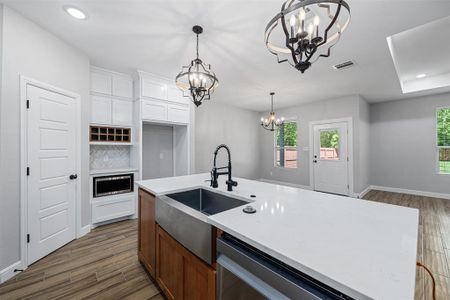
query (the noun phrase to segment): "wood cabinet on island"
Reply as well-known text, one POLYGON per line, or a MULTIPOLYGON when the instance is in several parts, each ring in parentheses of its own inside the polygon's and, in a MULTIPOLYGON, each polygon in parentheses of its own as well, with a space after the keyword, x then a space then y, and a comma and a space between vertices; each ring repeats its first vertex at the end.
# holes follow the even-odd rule
POLYGON ((193 254, 182 245, 174 239, 156 223, 155 212, 156 199, 154 195, 140 188, 139 193, 139 213, 138 256, 141 263, 149 273, 153 277, 168 299, 181 299, 204 300, 215 299, 216 292, 215 289, 216 283, 215 281, 216 273, 215 269, 193 254))

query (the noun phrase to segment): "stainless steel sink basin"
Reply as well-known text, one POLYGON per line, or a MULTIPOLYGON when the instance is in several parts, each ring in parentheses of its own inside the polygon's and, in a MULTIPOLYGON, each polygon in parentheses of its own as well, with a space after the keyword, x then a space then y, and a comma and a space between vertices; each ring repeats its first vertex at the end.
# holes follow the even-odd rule
POLYGON ((208 215, 212 215, 240 206, 244 205, 248 202, 204 189, 200 188, 156 197, 156 222, 175 239, 196 255, 205 261, 206 263, 211 264, 214 256, 212 245, 213 234, 211 225, 207 221, 208 215))
POLYGON ((206 215, 211 215, 215 214, 246 204, 248 202, 233 198, 220 194, 216 193, 203 189, 197 189, 171 194, 165 195, 174 200, 190 207, 206 215))

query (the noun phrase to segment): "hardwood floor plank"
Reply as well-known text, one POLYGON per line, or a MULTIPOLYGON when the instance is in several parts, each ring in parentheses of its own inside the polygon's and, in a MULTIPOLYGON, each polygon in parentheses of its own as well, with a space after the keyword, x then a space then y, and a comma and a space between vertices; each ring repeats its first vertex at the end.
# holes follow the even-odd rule
MULTIPOLYGON (((367 200, 411 207, 418 208, 420 212, 419 221, 419 228, 417 256, 418 260, 431 269, 435 277, 439 279, 437 287, 437 299, 450 299, 448 292, 450 288, 449 276, 450 272, 449 255, 446 248, 450 249, 450 200, 386 192, 382 191, 371 191, 363 197, 367 200)), ((426 300, 431 299, 431 281, 427 273, 422 270, 418 270, 416 277, 416 281, 415 300, 426 300)))

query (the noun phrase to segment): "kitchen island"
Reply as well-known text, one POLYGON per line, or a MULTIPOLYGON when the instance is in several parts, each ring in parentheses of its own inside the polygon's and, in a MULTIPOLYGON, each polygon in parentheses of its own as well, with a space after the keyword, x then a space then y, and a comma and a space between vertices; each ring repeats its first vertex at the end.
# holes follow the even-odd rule
POLYGON ((235 178, 239 183, 231 193, 226 190, 225 180, 219 180, 219 188, 215 189, 209 187, 210 173, 184 176, 156 179, 138 182, 139 187, 157 197, 168 194, 199 188, 210 190, 249 202, 257 211, 253 214, 246 214, 238 207, 206 217, 208 223, 309 276, 355 299, 414 299, 419 211, 415 209, 373 202, 239 178, 235 178))

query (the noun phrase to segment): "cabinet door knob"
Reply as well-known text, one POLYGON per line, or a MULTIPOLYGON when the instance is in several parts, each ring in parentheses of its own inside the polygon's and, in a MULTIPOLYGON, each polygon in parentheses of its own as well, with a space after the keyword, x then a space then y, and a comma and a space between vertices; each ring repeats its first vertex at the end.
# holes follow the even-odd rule
POLYGON ((70 181, 71 180, 73 180, 77 179, 77 174, 73 174, 69 176, 70 181))
POLYGON ((313 160, 314 163, 317 163, 317 160, 313 160))

